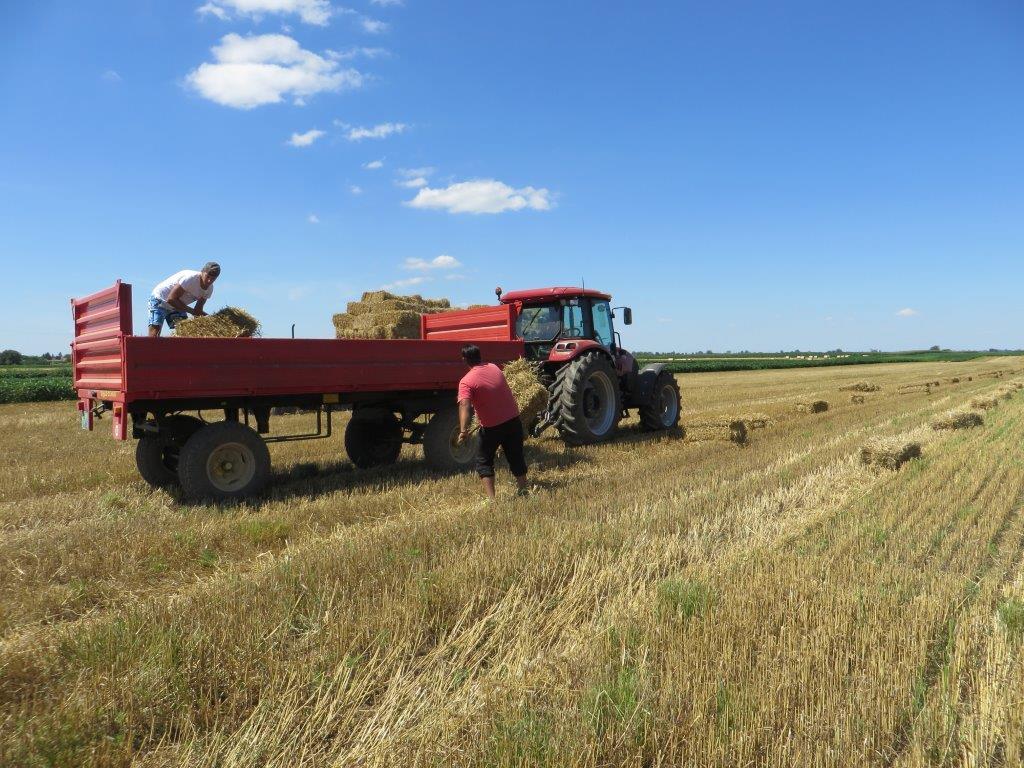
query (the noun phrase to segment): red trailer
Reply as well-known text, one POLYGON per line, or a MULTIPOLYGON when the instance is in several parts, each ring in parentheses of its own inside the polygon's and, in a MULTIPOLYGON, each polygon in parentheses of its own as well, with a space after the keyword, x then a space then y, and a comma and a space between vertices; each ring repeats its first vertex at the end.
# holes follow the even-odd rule
MULTIPOLYGON (((457 445, 458 421, 455 390, 465 369, 459 353, 464 340, 363 340, 241 338, 230 339, 133 336, 130 285, 118 281, 110 288, 71 302, 75 327, 72 355, 74 384, 83 429, 92 429, 94 417, 109 413, 115 439, 138 438, 136 457, 140 473, 150 484, 161 485, 179 481, 188 496, 227 499, 253 494, 266 483, 271 468, 267 443, 326 437, 331 433, 331 412, 346 407, 354 411, 345 433, 345 447, 354 464, 362 468, 394 463, 403 443, 422 443, 427 461, 438 468, 458 468, 471 462, 475 448, 472 444, 457 445), (274 407, 298 407, 316 414, 316 430, 302 435, 268 435, 271 412, 274 407), (205 422, 200 416, 210 412, 223 413, 224 420, 205 422)), ((524 343, 514 339, 507 324, 504 332, 476 339, 486 360, 502 364, 524 356, 524 343)))

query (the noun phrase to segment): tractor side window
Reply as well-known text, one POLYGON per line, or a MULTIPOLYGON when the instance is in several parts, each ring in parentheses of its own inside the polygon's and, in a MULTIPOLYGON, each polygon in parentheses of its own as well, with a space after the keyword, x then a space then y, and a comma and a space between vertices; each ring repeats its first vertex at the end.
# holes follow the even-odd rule
POLYGON ((574 338, 583 338, 585 334, 583 314, 582 307, 578 303, 574 304, 567 304, 563 306, 562 323, 563 328, 562 333, 563 337, 574 338))
POLYGON ((592 313, 595 341, 605 346, 610 347, 613 343, 613 330, 610 307, 608 301, 594 301, 592 304, 592 313))

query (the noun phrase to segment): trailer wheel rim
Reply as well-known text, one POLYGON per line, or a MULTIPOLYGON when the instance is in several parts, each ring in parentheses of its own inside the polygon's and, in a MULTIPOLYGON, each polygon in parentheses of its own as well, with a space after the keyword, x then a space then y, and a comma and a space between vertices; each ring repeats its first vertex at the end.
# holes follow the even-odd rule
POLYGON ((206 463, 207 476, 210 482, 219 492, 230 492, 245 488, 254 478, 256 471, 256 461, 253 452, 249 447, 237 442, 231 442, 217 446, 210 454, 206 463))
POLYGON ((458 464, 462 465, 471 462, 475 457, 477 448, 476 444, 479 438, 476 432, 459 445, 458 438, 460 430, 458 425, 456 424, 450 437, 449 443, 452 459, 458 464))
POLYGON ((660 394, 661 417, 663 426, 668 427, 674 423, 677 416, 679 405, 674 388, 669 384, 665 384, 662 388, 660 394))
POLYGON ((604 371, 595 371, 589 378, 586 383, 583 394, 583 405, 584 417, 592 434, 597 435, 602 435, 609 431, 615 419, 614 390, 613 384, 609 376, 604 371))

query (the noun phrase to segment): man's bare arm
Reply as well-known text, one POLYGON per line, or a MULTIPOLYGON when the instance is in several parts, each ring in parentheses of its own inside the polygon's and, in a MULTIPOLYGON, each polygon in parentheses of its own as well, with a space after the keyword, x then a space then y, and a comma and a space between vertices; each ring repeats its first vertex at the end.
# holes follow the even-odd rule
POLYGON ((184 291, 181 285, 175 285, 167 297, 166 302, 176 309, 186 313, 196 315, 199 308, 198 303, 196 311, 190 307, 180 299, 184 291))
POLYGON ((196 303, 194 310, 196 316, 202 316, 206 315, 204 308, 206 300, 205 298, 200 298, 196 303))
POLYGON ((460 433, 468 433, 472 417, 471 404, 469 400, 461 400, 459 403, 459 415, 460 433))

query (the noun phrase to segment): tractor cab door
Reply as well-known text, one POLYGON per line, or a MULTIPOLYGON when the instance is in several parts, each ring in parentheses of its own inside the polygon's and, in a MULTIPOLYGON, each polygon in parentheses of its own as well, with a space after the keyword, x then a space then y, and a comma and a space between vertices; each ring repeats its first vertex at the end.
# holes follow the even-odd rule
POLYGON ((593 332, 593 340, 600 344, 614 354, 615 341, 611 309, 608 301, 600 300, 591 300, 591 313, 593 332))

